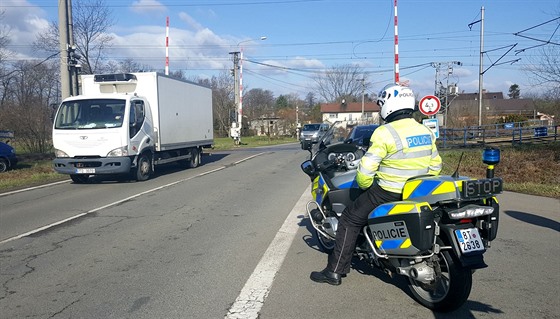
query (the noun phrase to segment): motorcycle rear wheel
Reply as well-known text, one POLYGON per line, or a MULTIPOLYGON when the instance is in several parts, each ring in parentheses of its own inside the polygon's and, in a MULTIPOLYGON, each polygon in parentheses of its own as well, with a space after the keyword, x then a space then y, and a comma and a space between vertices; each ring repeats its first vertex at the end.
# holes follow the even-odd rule
MULTIPOLYGON (((409 288, 415 299, 424 306, 432 310, 439 312, 449 312, 461 307, 468 298, 472 287, 472 272, 469 268, 464 268, 449 250, 443 250, 437 255, 439 258, 439 265, 441 269, 441 276, 437 280, 435 289, 428 289, 424 288, 415 280, 409 277, 409 288)), ((443 245, 442 241, 438 239, 438 244, 443 245)))

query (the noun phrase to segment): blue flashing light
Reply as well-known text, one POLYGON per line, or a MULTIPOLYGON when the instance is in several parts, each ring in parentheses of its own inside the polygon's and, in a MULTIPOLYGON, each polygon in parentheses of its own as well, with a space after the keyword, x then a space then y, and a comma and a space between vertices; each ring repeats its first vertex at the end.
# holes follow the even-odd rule
POLYGON ((494 165, 499 163, 500 161, 500 150, 495 148, 485 148, 482 155, 482 160, 484 164, 490 165, 494 165))

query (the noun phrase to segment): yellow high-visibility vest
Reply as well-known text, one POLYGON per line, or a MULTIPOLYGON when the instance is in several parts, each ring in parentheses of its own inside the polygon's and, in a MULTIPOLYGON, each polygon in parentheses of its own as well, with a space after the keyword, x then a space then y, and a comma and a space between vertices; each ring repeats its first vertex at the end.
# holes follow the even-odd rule
POLYGON ((375 130, 370 139, 371 145, 366 153, 361 159, 356 178, 359 186, 364 189, 370 187, 375 180, 382 188, 390 192, 401 193, 405 182, 412 177, 425 174, 438 175, 442 168, 442 160, 438 152, 434 133, 427 126, 417 123, 413 118, 406 118, 382 125, 375 130))

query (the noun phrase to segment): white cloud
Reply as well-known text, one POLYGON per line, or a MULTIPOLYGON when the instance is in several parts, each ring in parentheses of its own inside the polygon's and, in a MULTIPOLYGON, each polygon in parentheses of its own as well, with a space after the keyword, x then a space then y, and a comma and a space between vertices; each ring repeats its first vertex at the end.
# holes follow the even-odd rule
POLYGON ((194 19, 191 16, 184 12, 180 12, 179 14, 179 18, 194 30, 199 30, 203 29, 203 26, 194 19))
POLYGON ((262 61, 263 67, 269 67, 271 72, 278 73, 294 72, 303 71, 303 72, 310 71, 319 71, 325 68, 325 65, 320 61, 316 59, 308 59, 301 57, 296 57, 289 60, 270 60, 262 61))
POLYGON ((454 68, 453 71, 453 76, 460 77, 469 77, 473 75, 473 73, 470 69, 464 68, 454 68))
POLYGON ((138 0, 133 2, 130 9, 134 12, 136 13, 143 14, 150 14, 155 12, 159 13, 163 13, 167 10, 165 6, 160 2, 156 0, 138 0))
POLYGON ((2 0, 2 10, 4 13, 0 19, 0 27, 7 32, 10 42, 7 47, 10 51, 17 52, 18 58, 27 58, 36 55, 31 46, 35 40, 38 33, 46 29, 50 22, 45 18, 47 15, 45 11, 26 1, 16 0, 2 0))
MULTIPOLYGON (((196 70, 199 74, 201 69, 211 74, 222 69, 230 68, 231 60, 229 54, 229 41, 217 35, 207 28, 202 27, 194 31, 176 28, 171 28, 169 34, 169 54, 171 70, 196 70)), ((161 26, 144 26, 130 29, 127 35, 112 34, 114 38, 110 56, 120 59, 131 58, 141 64, 150 65, 159 70, 163 69, 165 61, 165 28, 161 26)))

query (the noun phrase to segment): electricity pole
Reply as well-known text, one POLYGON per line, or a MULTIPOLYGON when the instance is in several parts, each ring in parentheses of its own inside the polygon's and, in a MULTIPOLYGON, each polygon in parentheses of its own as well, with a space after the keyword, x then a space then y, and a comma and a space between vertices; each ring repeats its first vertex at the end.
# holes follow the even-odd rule
POLYGON ((450 61, 446 62, 432 62, 431 65, 436 69, 434 95, 441 100, 445 99, 445 103, 443 108, 444 114, 444 126, 447 127, 447 116, 449 104, 449 78, 453 73, 453 65, 461 66, 463 64, 458 61, 450 61), (446 73, 445 77, 446 81, 446 85, 445 90, 440 80, 440 73, 443 72, 441 69, 443 65, 447 65, 446 73))
POLYGON ((481 10, 481 19, 473 22, 468 25, 469 28, 472 28, 473 25, 479 22, 481 23, 480 34, 480 44, 479 65, 479 81, 478 104, 478 126, 480 127, 482 124, 482 114, 483 82, 483 73, 484 75, 483 67, 484 45, 484 8, 482 5, 481 10))
POLYGON ((60 63, 61 85, 61 94, 62 100, 72 95, 72 79, 70 71, 68 64, 69 57, 68 46, 70 43, 70 35, 68 27, 70 23, 69 22, 69 9, 68 2, 72 0, 59 0, 58 3, 59 31, 59 35, 60 63))
POLYGON ((240 103, 239 72, 239 63, 240 59, 239 56, 240 52, 238 51, 228 53, 233 55, 233 67, 232 74, 234 78, 234 84, 235 104, 237 108, 237 124, 232 126, 230 131, 230 135, 234 140, 235 145, 240 143, 242 123, 242 112, 239 107, 240 103))
POLYGON ((81 67, 78 61, 81 57, 75 53, 76 49, 74 44, 73 33, 72 10, 72 5, 71 0, 58 0, 59 32, 60 65, 61 81, 61 98, 64 99, 70 96, 77 95, 79 94, 78 72, 81 67))
POLYGON ((482 124, 482 114, 483 82, 483 65, 484 43, 484 7, 481 7, 481 16, 480 23, 481 21, 480 38, 480 50, 479 73, 479 99, 478 104, 479 102, 478 109, 478 126, 480 127, 482 124))
POLYGON ((361 121, 364 122, 365 122, 365 78, 364 78, 356 80, 356 81, 360 81, 362 84, 362 102, 361 117, 361 121))

